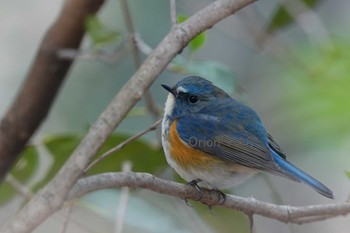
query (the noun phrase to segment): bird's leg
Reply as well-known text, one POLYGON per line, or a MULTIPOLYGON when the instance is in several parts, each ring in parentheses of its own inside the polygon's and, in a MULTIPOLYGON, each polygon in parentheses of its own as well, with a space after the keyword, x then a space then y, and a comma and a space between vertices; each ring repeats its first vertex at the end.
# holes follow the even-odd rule
POLYGON ((199 193, 203 193, 202 189, 199 187, 198 183, 202 181, 201 179, 196 179, 194 180, 193 180, 189 182, 186 183, 186 184, 191 186, 195 188, 198 192, 199 193))
MULTIPOLYGON (((200 195, 200 197, 196 200, 194 201, 201 201, 201 200, 203 196, 203 192, 202 188, 197 184, 203 180, 199 179, 195 179, 191 181, 186 183, 186 184, 191 186, 195 188, 200 195)), ((226 194, 219 190, 220 189, 214 188, 211 190, 214 191, 218 194, 218 199, 220 203, 217 205, 223 205, 226 200, 226 194)), ((207 205, 211 213, 212 211, 212 206, 207 204, 208 203, 202 203, 207 205)), ((184 199, 187 206, 193 207, 188 203, 188 199, 186 198, 184 199)))
MULTIPOLYGON (((196 200, 194 201, 199 201, 201 200, 203 196, 203 192, 201 188, 199 187, 198 183, 202 181, 202 180, 198 178, 199 179, 195 179, 186 183, 186 184, 191 186, 195 188, 196 190, 200 195, 200 197, 196 200)), ((187 206, 192 207, 188 202, 188 199, 186 198, 184 199, 187 206)))

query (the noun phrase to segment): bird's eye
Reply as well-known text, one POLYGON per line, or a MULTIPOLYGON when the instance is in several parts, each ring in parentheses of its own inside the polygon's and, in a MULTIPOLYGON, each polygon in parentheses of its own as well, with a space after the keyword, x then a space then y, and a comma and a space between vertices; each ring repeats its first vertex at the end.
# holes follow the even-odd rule
POLYGON ((188 98, 188 102, 193 104, 198 102, 199 100, 197 96, 193 95, 189 95, 188 98))

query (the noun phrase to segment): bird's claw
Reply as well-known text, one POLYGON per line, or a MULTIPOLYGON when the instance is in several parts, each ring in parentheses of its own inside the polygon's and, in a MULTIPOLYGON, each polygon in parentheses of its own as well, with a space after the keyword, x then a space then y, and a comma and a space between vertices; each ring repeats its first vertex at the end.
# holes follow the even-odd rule
MULTIPOLYGON (((203 180, 199 179, 196 179, 186 183, 186 184, 191 186, 195 188, 196 190, 200 195, 198 199, 194 201, 201 201, 203 197, 204 192, 203 192, 202 188, 197 184, 203 180)), ((218 195, 218 200, 221 202, 217 205, 222 205, 225 203, 226 199, 226 194, 219 190, 215 188, 211 190, 215 191, 218 195)), ((211 212, 212 212, 212 208, 213 206, 203 202, 202 203, 207 205, 210 211, 211 212)), ((190 205, 187 198, 184 199, 187 206, 192 207, 194 206, 190 205)))
MULTIPOLYGON (((199 187, 198 183, 201 182, 201 179, 197 179, 193 180, 189 182, 186 183, 186 184, 191 186, 195 188, 196 190, 200 195, 198 199, 194 201, 200 201, 202 199, 203 195, 203 189, 202 191, 201 187, 199 187)), ((194 206, 190 205, 187 198, 184 199, 187 206, 192 207, 194 206)))

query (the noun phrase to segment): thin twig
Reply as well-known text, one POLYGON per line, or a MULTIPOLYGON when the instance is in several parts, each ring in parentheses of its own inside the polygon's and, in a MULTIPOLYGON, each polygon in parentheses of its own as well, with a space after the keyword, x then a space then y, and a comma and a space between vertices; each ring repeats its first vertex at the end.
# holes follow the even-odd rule
POLYGON ((128 5, 126 1, 127 0, 120 0, 120 3, 126 26, 128 31, 128 40, 130 45, 132 49, 132 53, 135 67, 135 69, 138 69, 141 64, 141 57, 138 48, 136 44, 136 40, 134 39, 135 35, 135 32, 131 16, 128 5))
POLYGON ((18 193, 24 197, 27 201, 31 199, 34 195, 32 191, 18 180, 10 174, 8 174, 5 180, 5 181, 13 187, 18 193))
MULTIPOLYGON (((133 61, 134 61, 135 69, 136 71, 141 65, 141 56, 137 43, 135 31, 132 20, 131 14, 127 3, 126 0, 120 0, 121 7, 128 32, 129 43, 132 49, 133 61)), ((161 113, 160 109, 154 100, 148 89, 144 94, 145 103, 148 110, 152 115, 154 120, 158 119, 159 118, 161 113)))
POLYGON ((246 215, 248 216, 249 222, 249 229, 250 231, 248 232, 253 233, 254 231, 254 216, 255 215, 251 214, 246 215))
POLYGON ((145 55, 147 55, 147 56, 151 54, 153 50, 153 48, 146 43, 140 36, 141 35, 135 34, 135 38, 134 38, 140 51, 145 55))
POLYGON ((74 205, 77 199, 74 199, 70 200, 66 209, 66 213, 64 215, 64 220, 62 228, 61 233, 66 233, 68 228, 68 226, 72 212, 74 205))
POLYGON ((119 44, 118 48, 112 53, 108 53, 104 51, 100 50, 94 51, 83 51, 76 49, 72 49, 64 48, 57 51, 57 55, 60 59, 71 60, 79 59, 84 60, 90 60, 94 61, 99 60, 107 63, 111 63, 114 64, 118 62, 122 59, 129 49, 127 45, 128 40, 124 39, 119 44))
POLYGON ((157 121, 148 128, 138 133, 127 139, 113 148, 103 154, 98 158, 89 164, 83 172, 85 173, 95 165, 100 162, 113 153, 118 151, 131 142, 137 139, 151 131, 155 130, 160 123, 161 123, 162 119, 160 119, 157 121))
POLYGON ((170 16, 172 28, 173 27, 177 25, 176 8, 176 0, 170 0, 170 16))
MULTIPOLYGON (((122 233, 123 229, 125 216, 127 208, 128 199, 129 195, 129 188, 127 187, 122 187, 120 197, 117 213, 116 218, 114 230, 115 233, 122 233)), ((132 168, 132 163, 129 161, 124 161, 122 165, 122 171, 125 172, 130 172, 132 168)))
MULTIPOLYGON (((137 40, 137 44, 139 48, 139 49, 143 54, 148 55, 153 51, 153 48, 146 43, 140 36, 136 34, 135 37, 136 42, 137 40)), ((179 71, 178 65, 173 62, 171 62, 167 65, 166 70, 167 70, 171 72, 183 74, 184 72, 183 73, 180 69, 179 71)), ((158 107, 160 106, 156 106, 159 108, 158 111, 163 111, 158 107)), ((178 56, 181 57, 180 53, 178 56)))
MULTIPOLYGON (((152 53, 153 49, 150 45, 149 45, 137 34, 136 34, 134 39, 136 40, 139 50, 144 54, 148 56, 149 55, 152 53)), ((166 69, 170 71, 172 71, 176 70, 175 66, 172 61, 167 65, 166 69)), ((178 56, 180 56, 179 54, 178 56)))
POLYGON ((320 221, 326 220, 333 217, 332 215, 326 215, 322 216, 314 216, 306 217, 298 219, 295 219, 294 223, 295 222, 297 224, 303 224, 315 222, 320 221))

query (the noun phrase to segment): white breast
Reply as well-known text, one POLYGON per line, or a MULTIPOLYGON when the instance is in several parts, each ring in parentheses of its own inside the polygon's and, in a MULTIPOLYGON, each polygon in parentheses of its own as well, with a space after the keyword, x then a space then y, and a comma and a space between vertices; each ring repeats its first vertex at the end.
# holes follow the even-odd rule
POLYGON ((168 139, 169 137, 169 131, 171 123, 170 120, 171 120, 170 117, 173 111, 173 110, 175 103, 175 99, 173 95, 174 94, 169 93, 165 105, 164 115, 162 123, 162 141, 163 149, 165 153, 167 159, 169 164, 170 151, 168 139))
POLYGON ((162 143, 164 152, 166 156, 166 159, 169 165, 176 170, 177 173, 187 180, 185 176, 186 172, 179 166, 173 158, 170 152, 169 137, 169 132, 170 126, 172 122, 171 115, 172 115, 175 104, 175 97, 170 93, 167 98, 165 105, 164 115, 162 123, 162 143))
POLYGON ((171 93, 169 93, 167 99, 165 103, 165 109, 164 116, 166 115, 170 115, 172 114, 175 103, 175 98, 173 94, 171 93))

